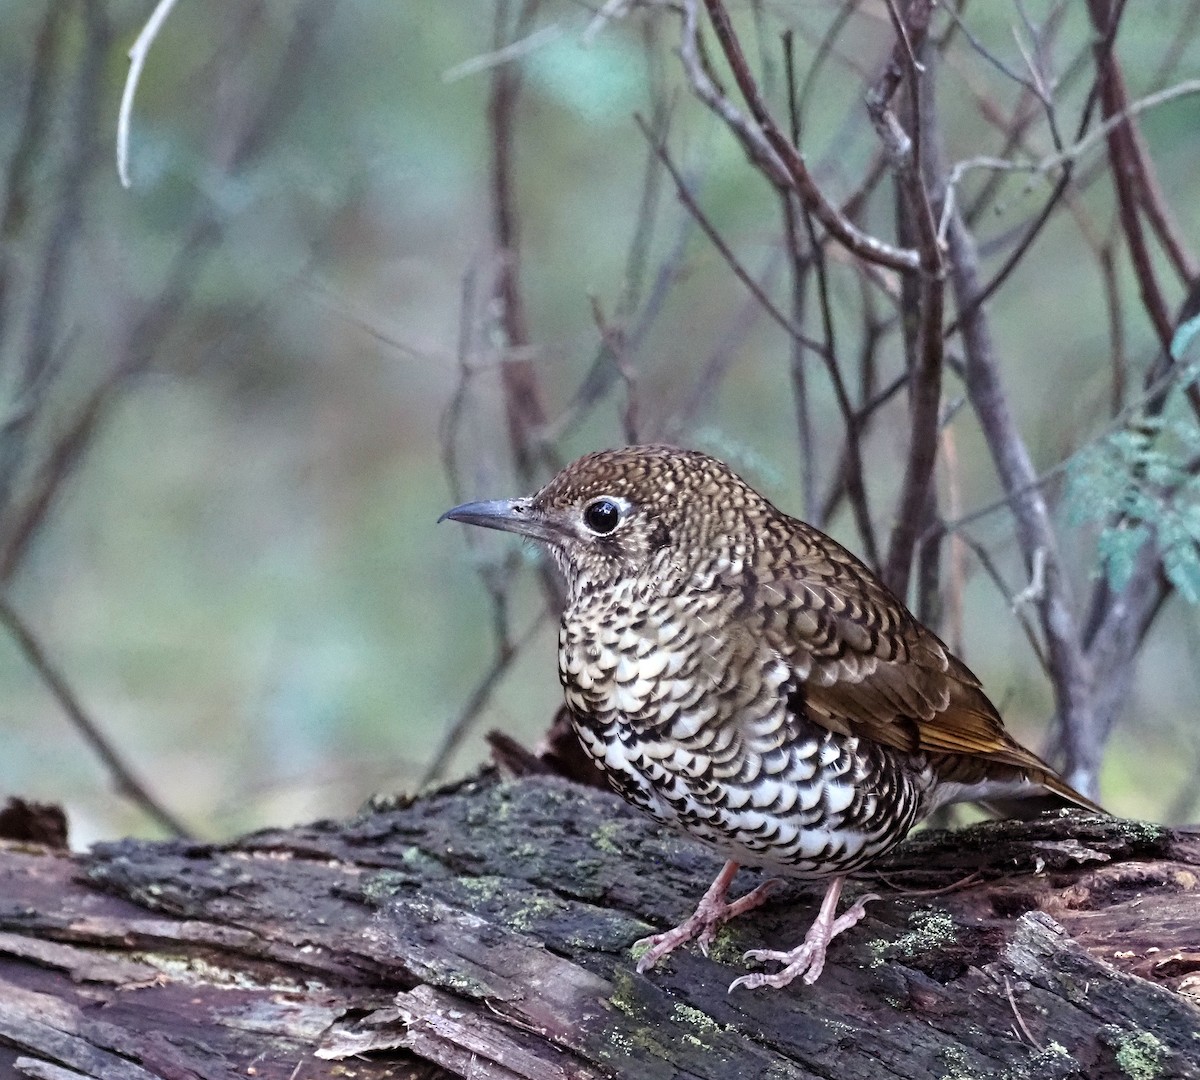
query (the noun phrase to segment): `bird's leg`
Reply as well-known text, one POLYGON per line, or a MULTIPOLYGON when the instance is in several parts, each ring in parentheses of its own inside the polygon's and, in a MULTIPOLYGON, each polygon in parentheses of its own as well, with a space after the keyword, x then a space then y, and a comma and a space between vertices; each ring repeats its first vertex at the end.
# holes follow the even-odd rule
POLYGON ((745 954, 744 960, 777 961, 785 965, 775 973, 755 972, 736 979, 729 987, 730 992, 738 987, 755 988, 766 985, 778 988, 784 987, 799 975, 807 985, 815 982, 823 970, 827 946, 834 937, 855 925, 865 914, 865 903, 880 898, 873 893, 860 897, 840 916, 834 917, 845 878, 837 876, 829 883, 817 918, 808 932, 803 943, 792 951, 752 950, 745 954))
POLYGON ((668 931, 642 939, 635 943, 634 950, 646 945, 647 950, 638 960, 637 971, 642 973, 654 966, 659 960, 681 945, 695 939, 706 957, 719 928, 728 921, 762 904, 780 883, 780 879, 770 879, 731 904, 727 900, 728 889, 740 865, 732 860, 727 862, 700 901, 694 913, 680 925, 668 931))

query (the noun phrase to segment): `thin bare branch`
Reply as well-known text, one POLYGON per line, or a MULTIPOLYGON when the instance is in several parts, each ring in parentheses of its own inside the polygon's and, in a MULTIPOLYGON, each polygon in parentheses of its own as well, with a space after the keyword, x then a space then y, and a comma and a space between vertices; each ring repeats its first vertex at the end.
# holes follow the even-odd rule
MULTIPOLYGON (((798 210, 803 209, 790 192, 779 191, 790 270, 791 320, 796 325, 804 325, 808 281, 815 266, 821 278, 817 287, 827 299, 828 291, 823 254, 819 243, 814 243, 815 233, 810 216, 805 218, 806 238, 800 235, 798 210)), ((816 466, 812 417, 807 372, 807 352, 795 339, 791 342, 790 371, 796 420, 803 517, 812 522, 817 511, 816 466)), ((793 142, 798 145, 802 121, 795 66, 794 39, 791 31, 785 31, 782 37, 790 135, 793 142)), ((825 342, 829 355, 837 357, 832 320, 824 302, 822 314, 825 342)), ((821 45, 834 39, 828 35, 821 45)), ((839 14, 846 15, 849 4, 839 14)))
POLYGON ((0 427, 0 508, 7 508, 13 502, 18 476, 30 452, 30 439, 64 359, 62 314, 71 265, 71 248, 82 225, 84 196, 96 156, 100 92, 109 29, 102 6, 95 1, 82 4, 84 47, 77 64, 69 101, 69 140, 54 185, 52 223, 43 232, 35 260, 35 286, 19 357, 12 404, 0 427))
POLYGON ((46 11, 35 38, 28 89, 21 107, 21 117, 16 129, 18 133, 6 170, 3 207, 0 211, 0 347, 7 335, 15 274, 17 241, 20 233, 29 221, 28 207, 32 196, 40 153, 50 131, 49 119, 55 83, 55 56, 60 44, 68 8, 66 4, 53 3, 46 5, 46 11))
POLYGON ((539 28, 526 36, 487 53, 472 57, 445 70, 441 76, 443 83, 451 83, 521 59, 560 39, 565 31, 557 24, 551 24, 539 28))
POLYGON ((790 321, 761 289, 755 280, 745 269, 694 198, 682 174, 671 159, 665 146, 655 141, 652 130, 640 115, 635 115, 635 121, 659 157, 675 184, 678 197, 738 279, 751 293, 767 313, 788 335, 801 342, 807 347, 823 355, 825 351, 821 343, 805 334, 790 321))
MULTIPOLYGON (((752 294, 741 303, 731 317, 721 320, 722 332, 710 352, 682 405, 663 424, 661 434, 669 441, 679 440, 696 425, 698 419, 712 402, 738 354, 739 349, 761 317, 764 308, 752 294)), ((766 292, 771 286, 781 263, 779 252, 773 252, 757 278, 761 292, 766 292)))
POLYGON ((1099 751, 1091 705, 1092 673, 1082 649, 1069 581, 1061 563, 1056 534, 1045 502, 1036 483, 1036 475, 1029 452, 1018 429, 1000 375, 1000 368, 989 324, 982 308, 973 303, 981 287, 975 243, 957 211, 952 217, 948 232, 950 277, 960 311, 971 311, 962 324, 968 393, 1002 483, 1011 502, 1018 540, 1029 571, 1039 547, 1044 551, 1046 591, 1037 604, 1055 691, 1058 718, 1067 756, 1067 780, 1085 793, 1095 793, 1099 764, 1099 751))
POLYGON ((159 0, 128 53, 130 64, 123 90, 118 115, 116 143, 116 166, 121 185, 127 189, 131 187, 131 179, 128 166, 128 151, 132 112, 136 92, 149 50, 174 6, 178 0, 159 0))
POLYGON ((590 299, 594 322, 600 334, 605 349, 611 357, 611 361, 625 386, 626 402, 621 414, 624 439, 627 444, 638 444, 641 440, 639 436, 637 383, 637 373, 627 354, 627 336, 623 326, 610 322, 604 314, 598 298, 593 295, 590 299))
POLYGON ((825 33, 821 38, 811 60, 802 85, 797 92, 789 83, 789 92, 794 96, 794 103, 789 105, 792 143, 799 147, 801 134, 804 129, 804 119, 819 76, 829 57, 834 54, 838 38, 860 5, 861 0, 848 0, 838 10, 825 33))
MULTIPOLYGON (((1163 353, 1169 356, 1173 323, 1157 277, 1139 214, 1139 203, 1144 196, 1143 154, 1131 115, 1123 73, 1111 49, 1102 49, 1100 41, 1096 45, 1097 82, 1102 111, 1106 122, 1102 130, 1107 141, 1111 175, 1123 230, 1146 313, 1154 329, 1163 353)), ((1122 7, 1112 5, 1109 0, 1088 0, 1088 9, 1093 26, 1103 38, 1115 37, 1122 7)), ((1200 406, 1200 396, 1193 396, 1193 402, 1200 406)))
POLYGON ((101 760, 112 778, 119 794, 128 798, 157 823, 174 835, 190 839, 191 834, 178 818, 159 803, 135 774, 84 708, 58 667, 51 659, 29 626, 19 615, 5 596, 0 595, 0 619, 28 662, 63 710, 69 720, 101 760))
POLYGON ((756 81, 750 71, 722 0, 704 0, 716 35, 752 116, 767 143, 784 167, 790 182, 805 205, 837 241, 858 257, 869 262, 899 270, 916 271, 920 265, 920 255, 915 250, 896 247, 861 230, 824 196, 798 150, 771 119, 756 81))
POLYGON ((503 677, 522 650, 544 626, 550 617, 544 608, 524 632, 514 641, 498 640, 496 653, 492 664, 472 692, 458 714, 446 729, 436 751, 421 778, 419 787, 427 787, 442 777, 453 755, 478 721, 503 677))
POLYGON ((1015 596, 1009 587, 987 548, 967 532, 960 530, 955 534, 974 555, 1004 600, 1008 608, 1017 620, 1040 666, 1047 676, 1051 675, 1050 666, 1034 626, 1021 605, 1015 602, 1015 596))
MULTIPOLYGON (((9 582, 62 492, 65 480, 80 462, 125 385, 153 363, 164 338, 178 321, 178 314, 221 237, 214 208, 205 208, 190 225, 155 297, 148 301, 129 331, 120 359, 86 394, 83 402, 52 435, 51 445, 30 468, 32 477, 20 492, 11 495, 0 522, 0 582, 9 582)), ((292 33, 270 85, 229 146, 226 167, 232 171, 249 164, 269 142, 268 135, 299 100, 295 82, 305 77, 307 60, 326 7, 310 1, 299 8, 292 33)), ((106 30, 99 22, 87 34, 89 46, 99 52, 99 70, 102 74, 106 30)), ((96 125, 87 112, 81 121, 78 143, 99 146, 92 137, 96 125)), ((80 95, 81 109, 95 108, 95 87, 80 95)), ((90 1, 84 8, 86 17, 98 19, 103 6, 90 1)))
MULTIPOLYGON (((966 546, 960 533, 951 533, 949 537, 949 550, 946 596, 944 607, 944 624, 947 629, 946 635, 953 651, 960 656, 965 656, 964 605, 967 580, 966 561, 966 546)), ((944 423, 941 430, 941 457, 946 495, 946 504, 950 514, 955 517, 962 513, 962 485, 957 443, 952 425, 944 423)))

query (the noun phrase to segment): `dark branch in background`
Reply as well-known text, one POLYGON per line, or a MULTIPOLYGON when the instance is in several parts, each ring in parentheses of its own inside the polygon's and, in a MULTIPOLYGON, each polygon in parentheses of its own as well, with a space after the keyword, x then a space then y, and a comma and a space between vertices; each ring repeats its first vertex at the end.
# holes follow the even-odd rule
MULTIPOLYGON (((528 354, 530 336, 519 274, 520 250, 514 174, 515 129, 521 81, 520 67, 503 62, 492 69, 487 115, 491 155, 491 201, 493 240, 498 258, 494 299, 498 306, 497 321, 504 339, 500 370, 511 451, 518 478, 523 488, 531 488, 537 475, 537 455, 534 448, 546 420, 536 370, 528 354)), ((538 7, 538 0, 523 0, 514 23, 510 16, 510 0, 496 0, 493 48, 498 51, 526 34, 538 7)))
POLYGON ((637 373, 628 354, 626 335, 623 326, 610 322, 604 314, 598 298, 592 296, 591 301, 593 320, 614 366, 625 388, 625 403, 621 416, 624 441, 628 444, 637 444, 641 442, 638 414, 637 373))
POLYGON ((867 97, 867 107, 896 171, 902 218, 910 223, 919 257, 919 277, 909 280, 917 295, 917 323, 909 342, 910 448, 883 575, 885 583, 899 596, 905 595, 917 540, 930 522, 932 477, 937 451, 943 355, 944 270, 930 188, 940 183, 938 155, 930 153, 926 136, 936 137, 934 52, 923 49, 933 8, 932 0, 911 0, 903 17, 890 0, 888 6, 897 39, 883 76, 867 97), (908 131, 904 131, 889 105, 900 85, 906 86, 908 131))
POLYGON ((960 530, 954 534, 969 548, 1004 599, 1016 618, 1031 649, 1043 671, 1047 676, 1051 675, 1049 663, 1043 650, 1036 630, 1025 613, 1021 604, 1015 603, 1015 595, 1009 587, 987 548, 965 531, 960 530))
MULTIPOLYGON (((967 547, 960 536, 952 533, 948 539, 947 597, 940 613, 943 635, 958 656, 966 655, 965 624, 965 595, 967 580, 967 547)), ((945 477, 946 503, 949 513, 956 516, 962 514, 962 480, 955 432, 950 423, 951 416, 947 414, 942 421, 940 436, 943 471, 945 477)), ((932 514, 937 517, 936 505, 932 514)), ((919 596, 925 596, 923 589, 919 596)))
MULTIPOLYGON (((1175 327, 1159 283, 1138 210, 1146 211, 1155 230, 1184 283, 1190 285, 1196 276, 1195 261, 1185 250, 1163 204, 1160 190, 1133 115, 1110 129, 1106 136, 1112 180, 1122 229, 1145 310, 1158 339, 1161 365, 1171 365, 1170 345, 1175 327)), ((1088 0, 1089 15, 1101 40, 1095 45, 1101 110, 1106 121, 1129 113, 1129 103, 1124 77, 1112 48, 1101 48, 1105 42, 1115 39, 1123 6, 1106 0, 1088 0)), ((1200 389, 1193 384, 1185 390, 1194 411, 1200 416, 1200 389)), ((1152 369, 1146 378, 1155 379, 1159 369, 1152 369)))
MULTIPOLYGON (((855 411, 851 429, 860 440, 865 438, 879 409, 894 397, 908 384, 908 372, 903 373, 881 392, 875 392, 879 349, 885 338, 885 320, 880 318, 875 309, 875 292, 867 274, 859 274, 862 324, 856 365, 860 373, 859 399, 861 403, 855 411)), ((848 449, 844 448, 838 458, 838 463, 821 500, 814 523, 822 528, 832 519, 842 501, 852 497, 849 490, 851 463, 848 449)))
MULTIPOLYGON (((656 146, 666 140, 670 117, 658 47, 657 20, 648 19, 644 21, 643 44, 651 90, 653 139, 648 147, 635 225, 626 258, 624 276, 614 316, 621 329, 627 364, 635 363, 641 345, 661 311, 669 287, 674 281, 690 229, 690 219, 684 215, 685 227, 674 252, 659 270, 649 298, 640 314, 651 248, 660 208, 662 168, 656 146)), ((565 415, 547 425, 546 433, 549 439, 559 438, 585 418, 621 375, 606 344, 603 340, 565 415)))
POLYGON ((674 182, 680 200, 738 279, 756 299, 763 309, 789 336, 815 351, 825 354, 821 343, 806 335, 788 319, 761 288, 741 263, 694 198, 685 179, 668 155, 665 146, 653 141, 653 133, 640 114, 633 118, 653 148, 674 182))
POLYGON ((879 553, 874 521, 870 511, 866 486, 863 444, 866 428, 859 411, 853 406, 837 360, 835 331, 830 298, 828 268, 822 246, 818 239, 811 215, 805 209, 802 214, 814 263, 823 329, 828 347, 823 356, 844 426, 844 449, 837 479, 849 505, 862 542, 865 560, 874 568, 879 568, 879 553))
MULTIPOLYGON (((470 360, 475 350, 474 338, 477 325, 477 272, 472 266, 464 276, 460 292, 459 315, 459 329, 457 347, 458 378, 452 395, 440 419, 439 428, 439 439, 443 469, 455 504, 464 502, 467 498, 462 485, 458 454, 457 436, 462 423, 474 373, 470 360)), ((470 537, 472 533, 468 529, 463 535, 470 537)))
POLYGON ((49 126, 56 54, 59 48, 67 4, 49 3, 35 40, 32 66, 21 119, 17 127, 18 135, 6 172, 5 197, 0 216, 0 346, 5 342, 11 305, 15 271, 14 248, 34 196, 34 174, 49 126))
MULTIPOLYGON (((1074 179, 1074 163, 1068 155, 1062 162, 1062 171, 1045 203, 1027 227, 1005 260, 982 289, 974 303, 976 307, 985 304, 1004 284, 1022 261, 1053 215, 1074 179)), ((1012 77, 1042 104, 1054 147, 1061 153, 1063 149, 1059 135, 1054 103, 1041 77, 1035 84, 1013 73, 1012 77)), ((973 226, 996 197, 1002 176, 998 171, 987 183, 964 215, 965 222, 973 226)), ((1006 157, 1024 142, 1027 129, 1035 113, 1030 109, 1023 118, 1018 105, 1018 112, 1007 128, 1001 157, 1006 157)), ((1082 113, 1076 136, 1076 143, 1084 136, 1090 123, 1095 100, 1095 88, 1093 84, 1082 113)), ((947 339, 960 331, 963 320, 971 313, 969 309, 957 314, 945 331, 947 339)), ((1060 3, 1047 18, 1048 29, 1043 36, 1051 32, 1065 10, 1066 4, 1060 3)), ((975 49, 1003 70, 1008 69, 971 36, 975 49)), ((1082 71, 1088 50, 1082 49, 1074 62, 1074 69, 1082 71)), ((955 14, 957 24, 970 36, 965 23, 955 14)), ((1111 49, 1113 43, 1109 39, 1104 48, 1111 49)))
MULTIPOLYGON (((789 115, 791 123, 791 135, 793 144, 798 147, 810 101, 818 79, 828 59, 835 53, 838 40, 862 0, 848 0, 836 13, 825 33, 819 40, 810 62, 802 85, 796 90, 793 77, 789 74, 789 115)), ((787 31, 785 37, 785 57, 791 54, 791 31, 787 31)), ((789 67, 794 67, 794 57, 789 61, 789 67)))
MULTIPOLYGON (((71 262, 68 254, 82 222, 82 203, 99 149, 101 83, 110 30, 99 2, 91 0, 82 4, 84 51, 78 65, 68 103, 70 130, 53 200, 54 220, 43 230, 36 258, 34 294, 25 303, 30 311, 12 385, 12 401, 0 432, 0 507, 10 506, 38 421, 44 418, 46 400, 62 362, 60 315, 71 262)), ((43 91, 36 81, 31 90, 34 110, 26 122, 42 122, 43 91)), ((43 26, 44 45, 54 36, 54 27, 48 23, 43 26)), ((53 68, 55 57, 47 54, 43 60, 53 68)))
MULTIPOLYGON (((15 575, 27 551, 62 494, 65 482, 83 459, 121 393, 156 360, 167 337, 175 327, 197 280, 221 241, 218 206, 205 205, 191 223, 170 266, 163 275, 163 285, 134 320, 117 363, 99 377, 80 403, 51 433, 49 446, 29 469, 30 477, 24 485, 9 492, 0 517, 0 582, 7 583, 15 575)), ((300 99, 297 86, 306 76, 308 62, 323 15, 324 5, 310 1, 301 7, 271 83, 228 145, 223 166, 229 174, 251 165, 300 99)), ((82 361, 70 356, 66 362, 72 369, 93 359, 89 352, 82 361)), ((54 326, 45 327, 47 335, 62 333, 54 326)), ((103 40, 97 35, 96 47, 102 51, 103 40)), ((77 340, 72 351, 79 352, 77 340)))
MULTIPOLYGON (((793 339, 791 343, 790 371, 796 420, 803 515, 807 521, 814 521, 817 507, 815 446, 807 371, 807 354, 801 343, 793 339)), ((799 227, 799 203, 789 192, 779 191, 790 269, 791 320, 795 326, 804 326, 808 280, 814 266, 818 273, 824 273, 823 253, 813 240, 814 234, 810 219, 806 220, 806 236, 802 238, 799 227)), ((791 141, 799 146, 801 126, 801 104, 798 96, 793 34, 785 30, 782 39, 791 141)), ((828 355, 836 359, 837 353, 832 324, 823 311, 825 345, 828 355)), ((827 35, 821 46, 834 39, 827 35)), ((822 292, 826 293, 826 283, 821 281, 822 292)), ((820 60, 820 52, 814 62, 814 68, 820 60)))
MULTIPOLYGON (((1138 209, 1148 211, 1151 223, 1185 282, 1191 279, 1194 260, 1185 253, 1165 210, 1133 117, 1129 117, 1112 128, 1106 134, 1112 179, 1122 228, 1146 313, 1156 333, 1164 362, 1169 364, 1173 322, 1156 275, 1138 209)), ((1098 83, 1102 115, 1106 121, 1127 114, 1129 102, 1122 71, 1111 48, 1103 48, 1104 41, 1115 39, 1124 4, 1103 0, 1088 0, 1089 13, 1093 26, 1102 39, 1095 45, 1098 83)), ((1194 410, 1200 415, 1200 388, 1189 386, 1187 392, 1194 410)))
POLYGON ((87 714, 56 665, 51 661, 33 633, 12 607, 7 598, 0 596, 0 619, 30 665, 42 680, 71 722, 98 756, 112 777, 119 794, 128 798, 144 812, 170 833, 183 838, 191 838, 191 834, 181 821, 159 803, 141 782, 97 725, 87 714))

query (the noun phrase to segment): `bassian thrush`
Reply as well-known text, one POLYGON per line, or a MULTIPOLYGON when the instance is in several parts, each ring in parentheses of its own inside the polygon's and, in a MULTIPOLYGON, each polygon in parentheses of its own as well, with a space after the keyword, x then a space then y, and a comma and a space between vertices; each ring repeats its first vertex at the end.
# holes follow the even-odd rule
POLYGON ((895 846, 917 822, 945 803, 1052 794, 1091 811, 1101 809, 1066 784, 1049 765, 1011 738, 977 678, 855 556, 822 532, 781 512, 721 462, 704 454, 663 446, 638 446, 588 455, 569 465, 532 497, 464 504, 442 518, 523 534, 545 544, 566 577, 568 595, 559 635, 559 670, 573 724, 583 745, 622 797, 717 850, 728 860, 690 918, 676 928, 646 939, 637 970, 644 971, 681 944, 696 939, 705 953, 723 922, 762 903, 775 881, 731 903, 726 894, 740 864, 762 866, 797 879, 830 879, 818 916, 802 944, 790 951, 754 950, 746 958, 780 962, 778 971, 747 974, 730 985, 782 987, 800 975, 809 984, 820 976, 829 940, 862 918, 867 895, 836 915, 843 880, 895 846))

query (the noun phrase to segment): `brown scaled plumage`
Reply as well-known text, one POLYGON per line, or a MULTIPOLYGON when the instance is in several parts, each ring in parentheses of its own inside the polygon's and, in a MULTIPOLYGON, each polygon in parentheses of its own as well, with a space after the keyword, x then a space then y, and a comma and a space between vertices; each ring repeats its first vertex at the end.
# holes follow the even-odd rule
POLYGON ((545 543, 567 578, 568 598, 560 629, 559 664, 566 700, 582 744, 625 799, 723 853, 728 861, 692 916, 677 928, 648 939, 637 969, 642 972, 679 945, 696 938, 705 951, 722 923, 764 901, 772 881, 731 904, 726 893, 740 863, 764 866, 790 877, 831 879, 817 919, 802 945, 788 952, 759 950, 747 956, 781 963, 778 971, 749 973, 730 986, 784 986, 798 975, 811 984, 820 974, 829 940, 861 919, 866 896, 835 916, 844 877, 893 848, 917 821, 948 802, 1052 793, 1087 809, 1100 810, 1009 735, 976 677, 854 556, 820 531, 779 511, 722 463, 704 454, 662 446, 637 446, 587 455, 564 469, 533 497, 457 506, 445 518, 522 534, 545 543))

